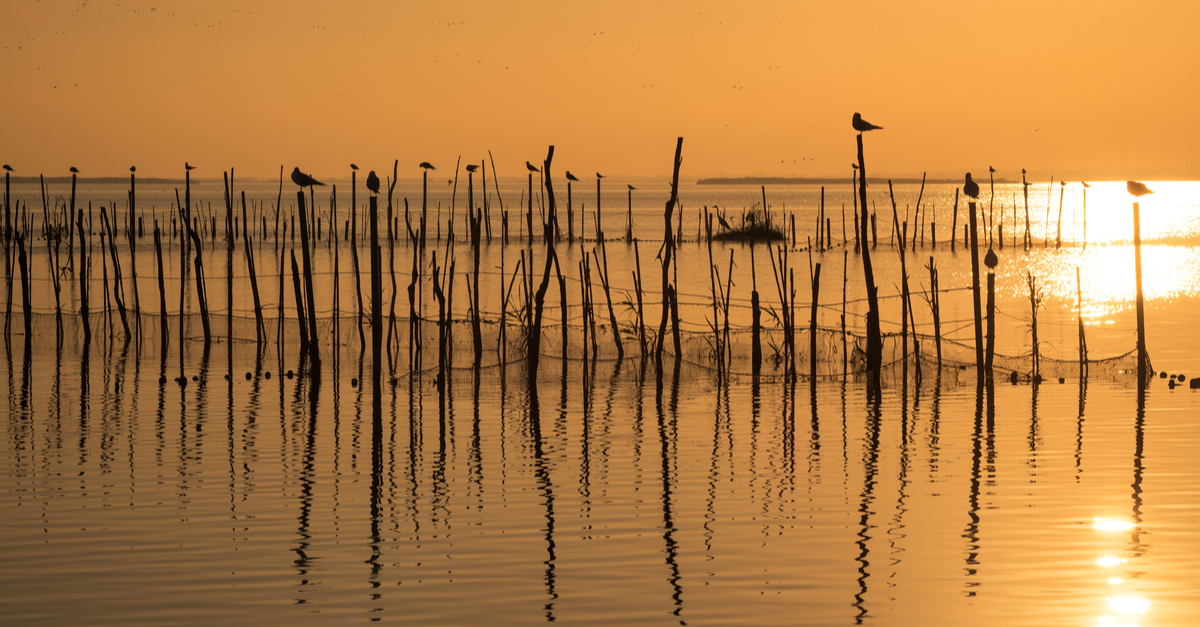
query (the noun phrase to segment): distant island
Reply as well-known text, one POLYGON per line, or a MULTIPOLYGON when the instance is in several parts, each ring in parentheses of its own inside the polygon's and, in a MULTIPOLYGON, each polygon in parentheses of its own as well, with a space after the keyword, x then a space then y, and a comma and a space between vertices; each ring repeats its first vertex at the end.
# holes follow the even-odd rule
MULTIPOLYGON (((825 178, 780 177, 739 177, 737 178, 704 178, 697 181, 697 185, 841 185, 851 183, 850 177, 825 178)), ((925 180, 926 184, 961 184, 964 179, 937 179, 931 178, 925 180)), ((897 178, 891 180, 893 184, 921 184, 921 178, 897 178)), ((886 184, 889 179, 872 177, 867 179, 868 185, 886 184)), ((998 178, 994 183, 1001 184, 1009 184, 1010 180, 998 178)))

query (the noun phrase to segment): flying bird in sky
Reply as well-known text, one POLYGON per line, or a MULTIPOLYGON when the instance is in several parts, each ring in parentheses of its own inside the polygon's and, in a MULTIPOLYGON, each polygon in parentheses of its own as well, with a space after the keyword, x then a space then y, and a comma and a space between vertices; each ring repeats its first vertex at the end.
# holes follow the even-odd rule
POLYGON ((436 170, 437 168, 430 163, 428 162, 421 162, 419 165, 420 168, 427 170, 436 170))
POLYGON ((367 188, 372 192, 378 194, 380 189, 380 181, 375 172, 373 170, 368 173, 366 181, 367 188))
POLYGON ((979 192, 979 187, 977 183, 972 180, 970 173, 966 173, 966 177, 963 189, 964 194, 972 198, 978 198, 979 192))
POLYGON ((570 181, 578 181, 579 179, 573 175, 570 171, 566 171, 566 175, 565 173, 566 178, 570 181))
POLYGON ((1155 193, 1148 188, 1145 184, 1135 181, 1127 181, 1127 192, 1136 197, 1140 197, 1145 195, 1155 193))
POLYGON ((539 169, 534 166, 528 161, 526 161, 525 164, 527 168, 530 172, 539 172, 539 169))
POLYGON ((852 124, 854 130, 861 132, 880 129, 884 127, 872 124, 862 119, 860 114, 856 112, 853 117, 852 124))
POLYGON ((300 171, 296 166, 291 174, 291 180, 301 188, 316 185, 324 185, 324 183, 319 182, 309 175, 300 171))

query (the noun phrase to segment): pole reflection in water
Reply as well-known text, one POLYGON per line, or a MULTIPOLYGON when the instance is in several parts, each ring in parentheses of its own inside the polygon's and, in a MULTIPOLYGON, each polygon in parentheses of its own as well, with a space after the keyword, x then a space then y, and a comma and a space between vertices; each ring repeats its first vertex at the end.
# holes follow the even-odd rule
POLYGON ((964 570, 967 578, 965 584, 967 596, 976 596, 975 588, 980 585, 978 574, 980 542, 980 502, 980 490, 984 442, 984 383, 981 379, 976 389, 975 402, 974 427, 971 440, 971 469, 968 496, 968 522, 962 536, 967 542, 965 548, 966 553, 964 570))
POLYGON ((870 574, 869 550, 868 543, 872 538, 870 534, 871 524, 871 515, 875 513, 871 508, 875 499, 874 491, 876 486, 880 450, 882 421, 882 402, 881 395, 876 393, 873 398, 868 400, 866 446, 863 457, 864 471, 863 483, 858 510, 859 520, 856 544, 859 550, 856 559, 858 565, 858 589, 854 596, 853 606, 858 610, 854 620, 856 625, 864 624, 869 617, 867 605, 868 581, 870 574))
POLYGON ((680 617, 683 609, 683 594, 679 562, 679 547, 676 538, 677 531, 675 525, 673 487, 676 481, 673 466, 676 455, 675 447, 677 442, 677 416, 679 403, 680 363, 676 358, 673 368, 669 404, 665 412, 660 398, 656 404, 661 463, 663 535, 666 564, 669 572, 669 581, 672 588, 673 616, 680 617))

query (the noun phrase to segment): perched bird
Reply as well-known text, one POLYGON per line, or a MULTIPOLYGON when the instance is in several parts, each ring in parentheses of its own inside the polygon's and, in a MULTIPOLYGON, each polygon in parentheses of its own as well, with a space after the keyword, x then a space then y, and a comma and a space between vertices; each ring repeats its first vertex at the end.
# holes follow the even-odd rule
POLYGON ((972 198, 978 198, 979 192, 979 187, 977 183, 972 180, 970 173, 967 173, 963 187, 964 194, 972 198))
POLYGON ((13 169, 10 165, 6 164, 4 164, 3 167, 4 170, 12 173, 13 169))
POLYGON ((1022 171, 1022 175, 1025 175, 1026 173, 1026 171, 1023 167, 1022 171))
POLYGON ((990 269, 994 269, 998 264, 998 258, 996 254, 993 249, 989 248, 984 260, 985 265, 990 269))
POLYGON ((627 185, 629 191, 635 191, 637 188, 631 185, 627 185))
POLYGON ((373 170, 369 172, 366 181, 366 187, 372 192, 378 194, 380 189, 380 181, 375 172, 373 170))
POLYGON ((137 172, 136 171, 136 166, 131 166, 129 169, 131 173, 137 172))
POLYGON ((852 162, 852 167, 854 170, 858 170, 859 168, 858 164, 852 162))
POLYGON ((854 130, 861 132, 873 130, 882 129, 883 127, 872 124, 862 119, 859 113, 856 112, 853 116, 852 123, 854 130))
POLYGON ((359 168, 356 164, 352 163, 350 165, 351 169, 357 171, 359 168))
POLYGON ((476 164, 470 164, 466 166, 465 165, 466 170, 471 173, 473 173, 478 170, 478 165, 476 164))
POLYGON ((1135 181, 1127 181, 1127 192, 1136 197, 1140 197, 1147 194, 1155 193, 1147 187, 1143 183, 1135 181))
POLYGON ((291 174, 291 180, 301 188, 316 185, 325 185, 310 176, 300 171, 296 166, 291 174))
POLYGON ((424 169, 427 170, 434 170, 438 169, 428 162, 420 162, 419 167, 424 169))
POLYGON ((727 222, 725 218, 721 214, 717 214, 717 218, 719 223, 724 229, 728 230, 732 230, 730 226, 727 222))
POLYGON ((566 171, 566 178, 570 181, 578 181, 579 179, 573 175, 570 171, 566 171))
POLYGON ((76 174, 80 172, 79 171, 76 167, 72 166, 70 169, 71 172, 76 174))
POLYGON ((185 161, 185 170, 188 170, 195 169, 195 166, 190 166, 190 164, 189 163, 185 161))
POLYGON ((993 166, 989 166, 989 173, 995 173, 996 171, 993 166))
POLYGON ((526 161, 525 165, 530 172, 539 172, 540 170, 534 166, 528 161, 526 161))
POLYGON ((1085 188, 1090 188, 1090 184, 1089 184, 1086 182, 1081 182, 1082 186, 1085 188))
POLYGON ((599 179, 605 178, 605 176, 597 172, 595 176, 599 179))

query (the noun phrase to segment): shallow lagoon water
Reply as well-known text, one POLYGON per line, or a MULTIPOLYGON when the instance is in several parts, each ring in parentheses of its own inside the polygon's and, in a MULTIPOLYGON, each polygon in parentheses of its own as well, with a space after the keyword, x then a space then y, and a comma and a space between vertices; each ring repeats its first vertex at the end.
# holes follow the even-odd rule
MULTIPOLYGON (((235 286, 235 342, 203 351, 197 319, 174 320, 165 360, 151 331, 139 345, 100 332, 84 353, 75 319, 60 351, 55 344, 51 295, 38 290, 36 330, 27 362, 19 312, 1 365, 9 393, 6 443, 0 450, 0 606, 16 624, 345 624, 376 620, 417 624, 524 624, 551 620, 576 624, 994 624, 998 625, 1189 624, 1200 609, 1195 593, 1200 483, 1193 469, 1198 393, 1155 380, 1142 401, 1126 373, 1098 367, 1087 383, 999 384, 981 396, 957 368, 924 369, 920 387, 891 378, 878 404, 868 403, 862 381, 832 373, 815 382, 788 380, 770 367, 757 381, 742 361, 724 381, 698 351, 667 361, 660 390, 652 361, 560 359, 548 330, 536 402, 528 394, 521 359, 501 367, 492 353, 477 376, 459 349, 448 385, 438 388, 432 348, 412 370, 401 340, 374 421, 371 390, 350 384, 371 371, 350 328, 325 345, 321 380, 281 376, 298 365, 294 333, 256 358, 245 289, 235 286), (204 378, 181 386, 172 380, 179 372, 204 378)), ((1029 350, 1023 268, 1045 277, 1051 295, 1043 315, 1043 352, 1070 361, 1075 356, 1074 264, 1096 269, 1083 289, 1092 357, 1111 357, 1132 349, 1132 312, 1126 242, 1090 246, 1001 253, 999 351, 1013 356, 1029 350)), ((1157 368, 1186 373, 1195 362, 1187 333, 1197 314, 1194 249, 1187 235, 1148 246, 1148 308, 1150 352, 1157 368)), ((839 318, 841 262, 847 258, 849 318, 855 329, 857 260, 837 249, 812 256, 824 269, 819 325, 835 329, 839 318)), ((704 333, 707 250, 693 242, 680 249, 685 326, 704 333)), ((970 262, 942 246, 918 249, 917 260, 933 255, 942 274, 944 321, 969 319, 971 306, 961 290, 970 262)), ((354 306, 347 250, 318 246, 318 268, 338 259, 343 315, 354 306)), ((713 255, 735 259, 735 302, 748 300, 748 248, 729 244, 713 255)), ((206 253, 211 304, 224 311, 223 252, 216 247, 206 253)), ((633 266, 628 244, 609 242, 610 273, 625 284, 633 266)), ((877 251, 883 294, 894 293, 900 277, 893 249, 877 251)), ((640 250, 648 285, 658 285, 653 241, 640 250)), ((277 272, 275 248, 265 245, 259 270, 265 278, 277 272)), ((176 272, 167 303, 180 303, 178 250, 167 250, 176 272)), ((769 271, 759 264, 757 277, 766 300, 774 299, 769 271)), ((396 264, 403 288, 412 253, 399 247, 396 264)), ((156 302, 155 286, 142 273, 142 302, 156 302)), ((318 304, 332 300, 328 279, 317 283, 318 304)), ((482 309, 497 313, 498 290, 488 290, 482 309)), ((898 302, 884 303, 884 321, 898 322, 898 302)), ((568 268, 591 249, 565 248, 568 268)), ((504 248, 508 276, 522 246, 504 248)), ((806 250, 791 258, 798 276, 807 270, 806 250)), ((488 248, 486 266, 499 266, 499 244, 488 248)), ((265 294, 278 293, 273 279, 263 278, 265 294)), ((970 327, 950 336, 970 342, 970 327)))

